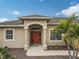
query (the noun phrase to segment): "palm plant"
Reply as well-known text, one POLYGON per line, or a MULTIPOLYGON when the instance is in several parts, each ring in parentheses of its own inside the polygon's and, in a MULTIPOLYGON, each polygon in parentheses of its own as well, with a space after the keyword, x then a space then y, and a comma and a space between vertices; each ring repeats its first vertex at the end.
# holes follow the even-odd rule
POLYGON ((57 28, 56 26, 55 32, 58 33, 63 33, 64 35, 64 40, 68 48, 69 58, 70 59, 76 59, 78 54, 78 50, 79 46, 78 48, 79 42, 79 25, 73 21, 77 18, 75 15, 73 15, 64 20, 61 20, 60 24, 57 28), (73 50, 73 56, 72 58, 71 51, 71 47, 73 48, 72 52, 73 50))

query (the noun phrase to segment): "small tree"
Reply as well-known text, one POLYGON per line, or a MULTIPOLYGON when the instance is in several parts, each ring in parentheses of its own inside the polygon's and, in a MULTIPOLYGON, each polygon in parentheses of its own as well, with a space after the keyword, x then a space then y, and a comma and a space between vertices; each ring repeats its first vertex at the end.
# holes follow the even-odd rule
POLYGON ((79 43, 79 25, 73 21, 77 18, 75 15, 74 15, 70 16, 70 17, 66 19, 61 21, 59 26, 57 28, 56 26, 55 32, 59 33, 63 33, 64 35, 64 40, 68 48, 69 58, 70 59, 77 59, 78 51, 79 45, 78 47, 79 43), (72 48, 73 53, 73 57, 72 58, 71 51, 71 46, 73 49, 72 48))

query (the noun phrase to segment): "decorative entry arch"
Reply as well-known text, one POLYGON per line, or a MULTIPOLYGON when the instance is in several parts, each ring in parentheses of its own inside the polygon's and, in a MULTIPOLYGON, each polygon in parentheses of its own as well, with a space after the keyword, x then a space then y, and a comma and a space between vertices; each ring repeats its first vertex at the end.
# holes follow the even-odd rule
POLYGON ((28 29, 31 30, 36 30, 34 29, 39 30, 43 29, 43 26, 42 26, 38 24, 33 24, 29 25, 28 29))
POLYGON ((39 45, 43 46, 46 50, 47 45, 46 42, 46 33, 47 25, 45 26, 44 24, 37 22, 32 22, 34 23, 30 23, 24 27, 25 31, 25 43, 24 47, 26 51, 28 48, 29 47, 31 47, 29 46, 34 44, 37 45, 35 44, 39 45))
POLYGON ((25 25, 24 29, 29 29, 29 26, 33 24, 37 24, 42 26, 44 28, 42 29, 47 29, 47 25, 43 24, 39 22, 34 22, 30 23, 26 25, 25 25))

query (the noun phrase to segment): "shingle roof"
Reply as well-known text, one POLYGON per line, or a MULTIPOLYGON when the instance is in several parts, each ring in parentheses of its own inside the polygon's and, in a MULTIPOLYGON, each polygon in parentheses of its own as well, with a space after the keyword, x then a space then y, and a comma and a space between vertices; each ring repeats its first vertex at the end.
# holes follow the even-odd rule
MULTIPOLYGON (((20 20, 11 20, 13 21, 9 21, 1 22, 0 25, 18 25, 22 24, 22 21, 20 20)), ((51 19, 48 23, 48 24, 52 24, 51 25, 55 23, 58 23, 60 21, 58 19, 60 18, 55 18, 51 19)))
MULTIPOLYGON (((0 25, 18 25, 22 24, 22 21, 20 20, 13 20, 11 21, 1 22, 0 25)), ((59 19, 67 19, 63 17, 53 17, 50 21, 49 19, 48 25, 52 25, 57 24, 59 23, 59 19)), ((36 17, 36 16, 39 17, 37 16, 42 17, 47 17, 47 16, 35 15, 30 15, 25 17, 31 17, 29 16, 36 17)), ((77 23, 79 23, 79 20, 74 21, 77 23)))
POLYGON ((11 20, 13 21, 9 21, 1 22, 0 25, 18 25, 22 23, 20 20, 11 20))
POLYGON ((49 23, 50 24, 55 23, 59 23, 59 20, 62 19, 67 19, 64 17, 52 17, 54 18, 50 20, 49 23))

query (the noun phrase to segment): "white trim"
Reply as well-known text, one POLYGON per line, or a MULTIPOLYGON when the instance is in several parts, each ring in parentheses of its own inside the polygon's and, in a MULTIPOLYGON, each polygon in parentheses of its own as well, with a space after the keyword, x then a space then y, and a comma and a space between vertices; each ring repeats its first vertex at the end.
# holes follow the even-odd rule
POLYGON ((50 31, 55 29, 49 29, 49 42, 63 42, 62 38, 61 40, 50 40, 50 34, 51 36, 50 31))
POLYGON ((47 23, 47 25, 60 25, 60 23, 47 23))
POLYGON ((19 19, 52 19, 54 17, 19 17, 19 19))
POLYGON ((61 24, 59 23, 50 23, 52 24, 48 23, 46 23, 51 25, 54 24, 61 24))
POLYGON ((13 28, 5 28, 4 31, 4 41, 14 41, 15 35, 15 29, 13 28), (13 39, 6 39, 6 33, 5 35, 6 31, 7 30, 13 30, 13 39))

